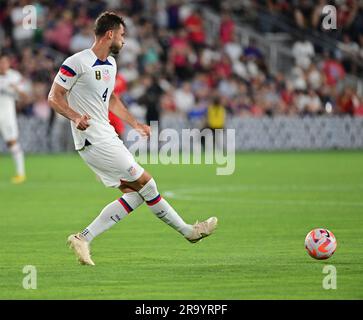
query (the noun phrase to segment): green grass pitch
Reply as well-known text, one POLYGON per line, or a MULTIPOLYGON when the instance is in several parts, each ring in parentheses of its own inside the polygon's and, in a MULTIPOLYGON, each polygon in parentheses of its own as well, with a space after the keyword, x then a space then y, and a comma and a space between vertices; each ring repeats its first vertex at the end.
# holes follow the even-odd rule
POLYGON ((236 172, 230 176, 217 176, 213 165, 151 165, 145 166, 154 176, 161 191, 188 223, 215 215, 219 218, 219 225, 215 234, 197 244, 191 244, 169 227, 155 217, 144 205, 92 243, 92 252, 96 267, 86 267, 78 264, 73 253, 66 245, 67 236, 86 227, 106 204, 117 198, 120 194, 117 190, 104 188, 78 155, 61 155, 27 156, 28 181, 23 185, 13 186, 9 182, 13 169, 11 158, 7 156, 0 157, 0 299, 363 299, 363 152, 305 152, 300 153, 249 153, 236 155, 236 172), (333 231, 338 241, 338 248, 332 258, 324 261, 313 260, 304 250, 305 235, 314 227, 324 227, 333 231), (324 265, 334 265, 337 271, 337 290, 325 290, 322 285, 324 265), (25 275, 22 271, 25 265, 34 265, 37 270, 37 290, 25 290, 22 285, 25 275))

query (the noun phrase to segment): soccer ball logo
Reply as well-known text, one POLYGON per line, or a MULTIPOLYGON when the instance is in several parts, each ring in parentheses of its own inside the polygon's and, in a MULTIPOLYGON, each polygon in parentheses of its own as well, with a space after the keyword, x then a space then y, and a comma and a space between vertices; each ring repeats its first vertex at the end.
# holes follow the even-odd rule
POLYGON ((320 260, 327 259, 332 256, 335 251, 337 246, 337 242, 335 237, 333 233, 326 229, 320 228, 316 228, 318 229, 314 229, 308 233, 305 239, 305 247, 310 256, 316 259, 320 260))

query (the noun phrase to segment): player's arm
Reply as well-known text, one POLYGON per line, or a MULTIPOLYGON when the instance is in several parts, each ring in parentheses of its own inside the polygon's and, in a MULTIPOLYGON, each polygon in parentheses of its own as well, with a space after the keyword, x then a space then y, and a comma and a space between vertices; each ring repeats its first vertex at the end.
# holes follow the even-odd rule
POLYGON ((20 100, 25 101, 29 100, 28 99, 28 96, 25 91, 24 91, 18 86, 14 84, 10 85, 10 86, 14 91, 16 93, 20 100))
POLYGON ((114 114, 127 123, 132 127, 138 131, 141 135, 146 136, 150 136, 150 127, 147 125, 139 123, 132 115, 127 109, 121 100, 113 93, 112 92, 109 102, 109 111, 113 112, 114 114))
POLYGON ((67 102, 66 97, 67 89, 66 89, 55 82, 54 81, 48 96, 48 102, 51 107, 58 113, 62 115, 75 123, 77 129, 82 130, 86 130, 89 126, 88 120, 91 118, 88 114, 82 115, 77 112, 70 107, 67 102))

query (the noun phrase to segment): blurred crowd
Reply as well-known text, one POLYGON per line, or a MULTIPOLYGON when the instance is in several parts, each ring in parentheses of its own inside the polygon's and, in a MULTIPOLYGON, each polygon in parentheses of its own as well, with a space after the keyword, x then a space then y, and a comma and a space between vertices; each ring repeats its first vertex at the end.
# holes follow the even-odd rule
MULTIPOLYGON (((203 16, 203 6, 212 5, 216 8, 216 1, 198 1, 202 6, 195 6, 184 0, 143 1, 139 0, 111 0, 95 1, 91 0, 19 1, 0 1, 0 49, 10 54, 13 68, 19 70, 24 77, 24 86, 29 92, 29 100, 20 102, 19 112, 49 120, 54 116, 47 103, 47 93, 60 64, 67 56, 91 46, 93 42, 93 23, 98 14, 104 10, 112 10, 123 16, 127 26, 126 44, 117 57, 119 71, 115 90, 136 115, 146 116, 147 121, 157 120, 161 113, 171 113, 186 117, 202 125, 210 109, 224 109, 227 114, 239 116, 314 115, 329 113, 363 116, 363 99, 351 86, 340 89, 339 85, 346 75, 344 63, 328 52, 318 59, 313 46, 307 39, 297 39, 292 49, 296 65, 287 73, 271 74, 264 54, 253 39, 244 47, 236 35, 236 24, 230 9, 221 7, 219 12, 220 22, 219 33, 212 36, 213 42, 207 42, 208 33, 203 16), (37 28, 33 30, 22 28, 23 6, 33 3, 37 13, 37 28)), ((296 1, 298 6, 292 7, 290 1, 259 1, 272 10, 294 10, 297 23, 302 27, 306 24, 314 24, 315 19, 309 20, 306 11, 302 16, 298 11, 308 4, 322 5, 325 1, 296 1)), ((356 7, 355 17, 360 17, 361 7, 356 7)), ((348 0, 339 3, 351 3, 348 0)))
POLYGON ((343 41, 343 35, 353 35, 353 41, 359 42, 360 35, 363 34, 363 2, 359 0, 294 0, 290 1, 286 0, 257 0, 255 1, 250 1, 250 5, 255 5, 264 7, 273 15, 281 14, 294 20, 294 22, 300 29, 307 29, 324 30, 322 27, 322 22, 324 18, 323 11, 323 7, 330 5, 335 7, 336 11, 336 25, 340 27, 337 28, 337 32, 332 33, 329 35, 343 41))
MULTIPOLYGON (((363 59, 363 2, 359 0, 335 0, 331 1, 323 0, 296 0, 292 1, 282 0, 259 0, 255 2, 258 8, 265 8, 270 15, 272 23, 267 23, 260 21, 261 29, 266 32, 271 32, 276 31, 273 21, 283 18, 291 21, 300 30, 308 33, 314 31, 316 35, 320 31, 320 36, 328 37, 338 41, 338 47, 335 51, 336 55, 342 56, 344 66, 351 72, 356 72, 356 66, 351 62, 363 59), (336 15, 336 29, 330 31, 323 28, 323 22, 324 18, 327 13, 336 15), (335 9, 328 9, 327 5, 335 9), (324 15, 323 12, 324 7, 326 11, 324 15)), ((327 20, 331 25, 333 20, 329 18, 327 20)))

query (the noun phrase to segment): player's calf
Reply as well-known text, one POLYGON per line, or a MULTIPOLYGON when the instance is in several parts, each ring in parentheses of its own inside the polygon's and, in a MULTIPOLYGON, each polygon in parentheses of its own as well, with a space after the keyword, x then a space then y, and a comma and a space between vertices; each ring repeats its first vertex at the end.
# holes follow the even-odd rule
POLYGON ((11 179, 12 183, 17 184, 24 182, 26 180, 25 171, 24 157, 24 153, 20 145, 16 140, 6 142, 9 149, 16 167, 16 175, 11 179))
POLYGON ((142 204, 144 200, 142 198, 137 192, 127 192, 120 198, 110 203, 103 209, 99 215, 87 228, 82 231, 82 234, 88 242, 91 242, 94 238, 110 228, 128 215, 135 209, 142 204))

